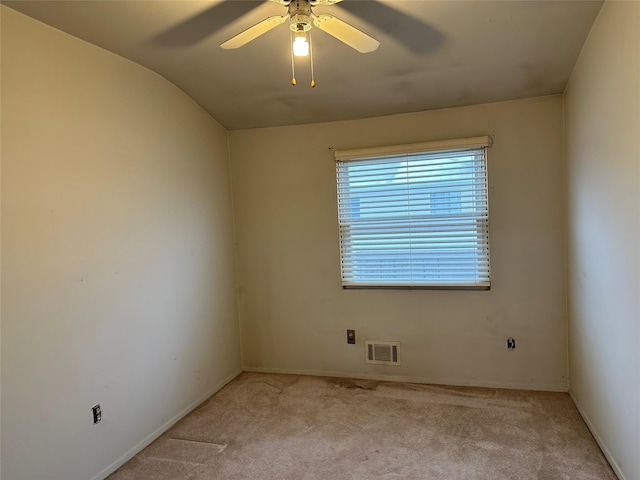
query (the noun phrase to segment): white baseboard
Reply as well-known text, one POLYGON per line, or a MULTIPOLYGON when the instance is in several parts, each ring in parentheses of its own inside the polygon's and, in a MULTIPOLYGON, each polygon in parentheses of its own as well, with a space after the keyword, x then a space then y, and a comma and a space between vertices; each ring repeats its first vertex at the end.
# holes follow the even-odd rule
POLYGON ((569 388, 569 394, 571 398, 597 443, 610 465, 619 479, 620 480, 627 480, 611 453, 608 449, 602 438, 586 413, 577 399, 573 391, 569 388))
POLYGON ((264 373, 305 375, 329 377, 351 378, 372 380, 426 384, 458 386, 466 386, 523 390, 562 392, 567 392, 569 387, 565 384, 531 384, 500 382, 488 382, 472 380, 446 379, 398 375, 376 374, 369 374, 348 372, 324 371, 272 368, 256 367, 248 367, 246 366, 242 369, 247 372, 264 373))
POLYGON ((166 422, 119 458, 107 467, 94 476, 91 480, 103 480, 109 475, 114 472, 155 440, 172 426, 235 378, 244 370, 238 369, 217 384, 185 408, 172 418, 166 422))

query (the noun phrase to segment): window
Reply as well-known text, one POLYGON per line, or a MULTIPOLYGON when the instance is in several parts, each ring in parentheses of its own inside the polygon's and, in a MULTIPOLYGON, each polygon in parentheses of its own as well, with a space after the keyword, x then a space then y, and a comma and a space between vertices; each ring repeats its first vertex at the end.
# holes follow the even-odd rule
POLYGON ((459 140, 336 152, 337 187, 342 283, 344 287, 389 287, 490 288, 489 252, 487 167, 486 150, 490 143, 490 137, 476 137, 459 140))

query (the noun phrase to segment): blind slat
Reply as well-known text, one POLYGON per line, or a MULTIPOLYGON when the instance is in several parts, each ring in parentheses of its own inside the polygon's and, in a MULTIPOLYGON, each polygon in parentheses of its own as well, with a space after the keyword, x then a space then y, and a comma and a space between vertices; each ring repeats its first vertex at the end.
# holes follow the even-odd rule
MULTIPOLYGON (((467 161, 463 161, 457 164, 445 163, 426 165, 420 168, 405 169, 402 173, 410 173, 412 177, 422 174, 436 175, 447 171, 449 175, 454 175, 458 172, 463 173, 478 172, 482 172, 482 161, 474 159, 467 161), (446 168, 434 168, 434 167, 446 166, 446 168)), ((382 177, 394 177, 398 172, 398 164, 384 168, 360 169, 356 171, 342 170, 338 172, 339 179, 347 178, 352 181, 362 181, 363 179, 372 180, 382 177)))
POLYGON ((449 191, 455 191, 463 187, 468 187, 473 188, 483 179, 476 177, 475 178, 453 179, 441 182, 433 181, 429 187, 426 185, 426 181, 419 182, 413 178, 411 182, 407 182, 401 185, 397 184, 387 186, 375 185, 375 187, 371 185, 350 185, 347 187, 339 185, 338 192, 342 194, 347 194, 355 196, 361 193, 369 193, 386 192, 396 190, 400 190, 405 191, 409 194, 417 190, 426 189, 436 192, 449 191))

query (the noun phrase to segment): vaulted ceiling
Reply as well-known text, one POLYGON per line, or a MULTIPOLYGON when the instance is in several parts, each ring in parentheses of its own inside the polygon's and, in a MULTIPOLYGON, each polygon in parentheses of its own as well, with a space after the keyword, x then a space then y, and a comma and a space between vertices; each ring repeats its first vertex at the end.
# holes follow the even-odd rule
POLYGON ((345 120, 562 93, 602 1, 470 1, 345 0, 337 5, 318 5, 313 12, 332 14, 381 41, 379 49, 363 55, 317 28, 312 29, 316 88, 310 88, 309 57, 296 59, 297 86, 291 86, 290 30, 283 24, 237 50, 224 50, 218 45, 235 34, 269 16, 286 14, 286 7, 273 2, 236 0, 210 1, 4 1, 6 5, 61 30, 150 68, 178 86, 229 130, 345 120))

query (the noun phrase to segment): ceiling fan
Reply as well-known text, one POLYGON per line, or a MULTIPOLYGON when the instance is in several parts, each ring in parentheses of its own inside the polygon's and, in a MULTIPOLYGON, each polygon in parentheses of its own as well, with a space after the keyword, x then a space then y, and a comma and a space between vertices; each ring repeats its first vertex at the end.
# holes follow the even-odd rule
MULTIPOLYGON (((343 0, 269 0, 288 7, 288 14, 280 16, 271 16, 252 26, 224 42, 220 46, 225 49, 233 49, 238 48, 246 44, 289 20, 291 31, 297 35, 308 32, 313 25, 362 53, 366 53, 376 50, 380 43, 370 36, 336 17, 328 14, 315 15, 311 8, 317 5, 333 5, 343 0)), ((302 38, 301 35, 295 38, 302 38)))
POLYGON ((296 85, 295 74, 294 56, 304 56, 311 55, 311 71, 312 75, 311 86, 316 86, 313 77, 313 66, 310 30, 314 26, 336 38, 349 46, 362 53, 368 53, 377 49, 380 43, 369 35, 330 14, 324 14, 316 15, 311 9, 317 5, 333 5, 343 0, 269 0, 273 2, 288 7, 288 13, 284 15, 270 16, 227 40, 220 45, 224 49, 235 49, 243 46, 274 28, 284 23, 288 20, 292 38, 292 84, 296 85))

